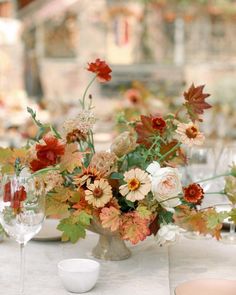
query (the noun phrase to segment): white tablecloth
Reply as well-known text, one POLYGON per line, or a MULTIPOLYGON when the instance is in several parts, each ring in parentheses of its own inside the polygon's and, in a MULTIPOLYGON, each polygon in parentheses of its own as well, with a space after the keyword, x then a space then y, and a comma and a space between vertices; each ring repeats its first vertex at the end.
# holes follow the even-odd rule
MULTIPOLYGON (((150 238, 145 241, 132 248, 132 257, 128 260, 117 262, 111 262, 101 261, 101 272, 99 280, 94 289, 86 294, 91 295, 155 295, 170 295, 174 294, 174 288, 180 283, 190 279, 207 278, 217 278, 236 279, 236 245, 226 245, 213 240, 191 240, 183 238, 176 244, 169 247, 159 248, 151 237, 150 238)), ((85 240, 81 240, 75 246, 69 243, 51 242, 40 242, 32 241, 27 245, 26 252, 26 276, 25 283, 26 295, 63 295, 70 294, 63 287, 57 274, 57 264, 61 259, 70 258, 91 258, 90 252, 98 237, 93 234, 89 234, 85 240)), ((19 284, 19 248, 15 242, 7 240, 0 244, 0 294, 11 295, 17 295, 17 288, 19 284)))

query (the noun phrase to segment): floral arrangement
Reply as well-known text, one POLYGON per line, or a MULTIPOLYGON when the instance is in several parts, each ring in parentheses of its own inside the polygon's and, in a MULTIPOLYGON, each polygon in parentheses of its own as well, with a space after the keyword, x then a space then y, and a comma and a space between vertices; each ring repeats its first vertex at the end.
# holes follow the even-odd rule
MULTIPOLYGON (((183 147, 189 147, 202 144, 205 138, 198 127, 202 120, 201 116, 205 110, 211 107, 206 100, 209 95, 204 93, 204 86, 192 86, 184 94, 184 102, 181 111, 161 117, 160 115, 141 115, 139 120, 131 121, 125 121, 127 129, 115 138, 108 151, 96 152, 93 137, 93 127, 96 121, 93 111, 92 96, 88 93, 90 85, 96 80, 103 83, 110 81, 112 71, 105 61, 98 59, 88 64, 87 70, 93 74, 93 78, 87 87, 81 100, 77 117, 65 121, 60 131, 50 125, 41 123, 32 109, 27 109, 38 128, 38 133, 34 139, 30 139, 26 147, 19 149, 0 149, 1 173, 34 174, 36 183, 42 184, 46 193, 46 212, 48 216, 56 215, 61 217, 58 228, 62 233, 62 240, 74 242, 86 236, 86 229, 97 223, 109 231, 118 233, 121 238, 135 244, 153 234, 157 237, 159 245, 174 239, 180 227, 190 230, 198 231, 203 234, 210 234, 219 240, 221 227, 224 219, 229 216, 236 221, 236 211, 218 213, 213 207, 199 211, 198 207, 206 193, 199 183, 189 183, 186 187, 182 185, 180 172, 178 166, 186 164, 187 160, 183 147)), ((236 175, 235 166, 226 174, 228 178, 225 193, 235 200, 236 175)), ((21 203, 24 199, 24 188, 15 196, 11 197, 12 211, 21 210, 21 203)), ((10 198, 5 187, 5 199, 10 198)))

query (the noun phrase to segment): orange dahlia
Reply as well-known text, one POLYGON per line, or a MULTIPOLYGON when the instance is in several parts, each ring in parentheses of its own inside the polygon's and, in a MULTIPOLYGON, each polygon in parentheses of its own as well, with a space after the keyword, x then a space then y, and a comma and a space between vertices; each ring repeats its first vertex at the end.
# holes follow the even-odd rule
POLYGON ((183 189, 184 191, 184 199, 188 202, 196 204, 199 204, 203 198, 204 197, 204 193, 203 189, 199 184, 193 183, 183 189))

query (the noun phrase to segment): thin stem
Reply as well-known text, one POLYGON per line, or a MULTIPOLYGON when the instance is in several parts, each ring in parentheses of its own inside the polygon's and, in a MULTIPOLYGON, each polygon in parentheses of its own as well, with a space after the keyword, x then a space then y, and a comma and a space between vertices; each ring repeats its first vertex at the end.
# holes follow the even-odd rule
MULTIPOLYGON (((183 194, 180 194, 174 197, 169 198, 165 200, 158 202, 161 203, 171 200, 176 199, 183 197, 183 194)), ((209 192, 204 194, 206 195, 210 194, 208 195, 215 194, 223 194, 224 196, 224 193, 222 192, 209 192)))
POLYGON ((169 155, 176 150, 181 146, 181 143, 180 142, 178 143, 170 150, 161 157, 160 157, 159 161, 162 161, 163 160, 169 155))
POLYGON ((87 93, 90 87, 95 80, 97 76, 96 74, 87 86, 83 95, 82 100, 82 108, 85 109, 85 101, 87 93))
POLYGON ((231 173, 225 173, 223 174, 217 175, 209 178, 197 181, 195 182, 200 183, 208 181, 213 180, 217 178, 223 177, 231 175, 231 173))
POLYGON ((21 243, 20 246, 20 295, 24 295, 24 282, 25 266, 25 247, 24 243, 21 243))

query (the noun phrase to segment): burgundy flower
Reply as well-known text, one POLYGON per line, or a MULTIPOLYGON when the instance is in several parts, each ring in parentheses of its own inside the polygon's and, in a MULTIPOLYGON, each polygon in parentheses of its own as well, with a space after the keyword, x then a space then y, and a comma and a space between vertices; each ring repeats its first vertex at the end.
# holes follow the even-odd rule
POLYGON ((64 155, 65 149, 65 145, 61 143, 58 139, 53 136, 49 135, 48 135, 43 138, 45 144, 37 144, 36 147, 36 151, 37 159, 35 159, 30 162, 30 166, 32 171, 37 171, 41 169, 45 168, 49 166, 54 165, 57 163, 58 157, 64 155))
POLYGON ((92 72, 96 74, 99 81, 102 82, 110 81, 111 79, 111 74, 110 74, 112 71, 110 67, 108 66, 106 62, 101 60, 99 58, 94 61, 96 62, 92 62, 88 64, 88 66, 87 70, 92 72))
POLYGON ((183 189, 184 191, 184 199, 188 202, 196 204, 199 204, 204 196, 204 192, 202 187, 198 184, 194 183, 183 189))
POLYGON ((166 127, 166 123, 164 119, 160 117, 154 117, 152 120, 152 128, 159 131, 159 132, 163 132, 166 127))

